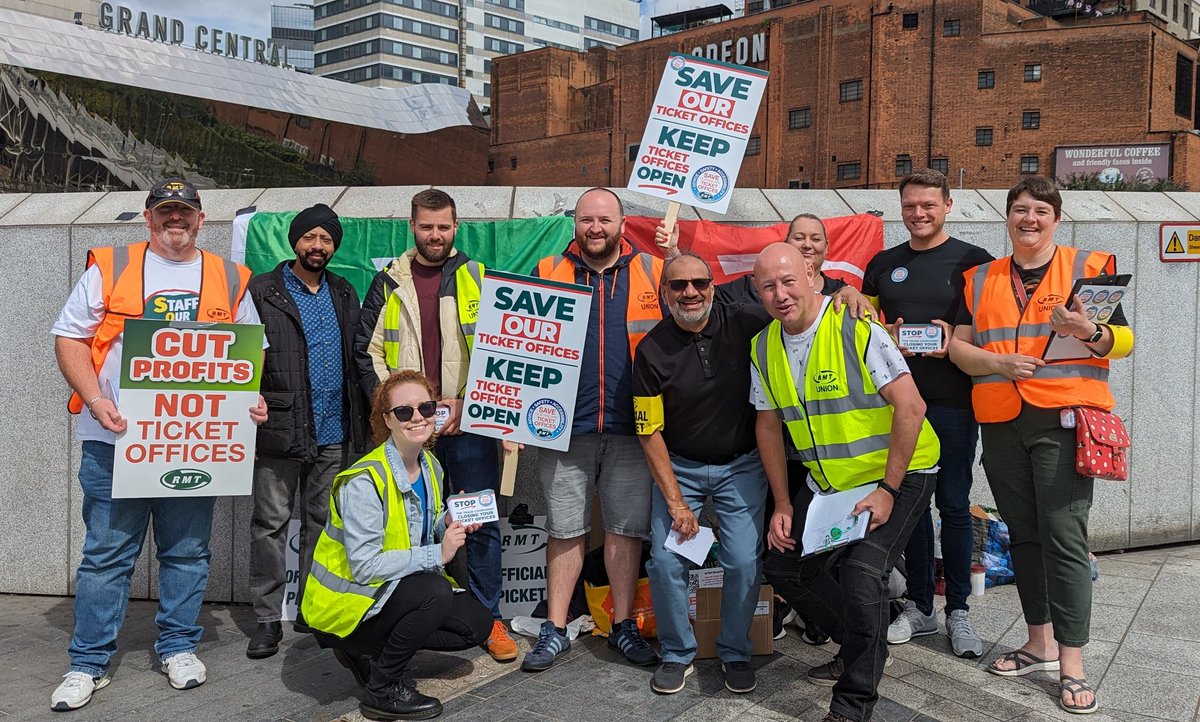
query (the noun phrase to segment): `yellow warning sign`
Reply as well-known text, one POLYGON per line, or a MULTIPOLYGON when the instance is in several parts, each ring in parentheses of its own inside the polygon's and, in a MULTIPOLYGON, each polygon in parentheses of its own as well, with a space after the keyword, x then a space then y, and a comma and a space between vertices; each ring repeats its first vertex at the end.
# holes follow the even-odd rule
POLYGON ((1181 254, 1186 252, 1180 241, 1178 234, 1173 232, 1169 242, 1164 251, 1167 254, 1181 254))
POLYGON ((1159 227, 1159 259, 1164 262, 1200 262, 1200 223, 1162 223, 1159 227))
POLYGON ((1187 253, 1190 255, 1200 255, 1200 230, 1188 230, 1187 235, 1187 253))

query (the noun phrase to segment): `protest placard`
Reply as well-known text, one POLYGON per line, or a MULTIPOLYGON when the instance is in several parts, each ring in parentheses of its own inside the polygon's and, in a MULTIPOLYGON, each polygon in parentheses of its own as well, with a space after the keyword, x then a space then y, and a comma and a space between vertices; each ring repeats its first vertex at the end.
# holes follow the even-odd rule
POLYGON ((579 371, 591 304, 591 288, 497 271, 487 270, 482 287, 480 308, 466 388, 461 426, 465 431, 525 444, 561 450, 568 449, 579 371))
POLYGON ((251 494, 256 432, 248 410, 257 404, 262 361, 263 325, 213 324, 132 319, 125 322, 119 409, 129 425, 117 439, 113 476, 113 498, 244 495, 251 494))
POLYGON ((766 71, 673 52, 669 58, 655 98, 628 185, 629 189, 668 200, 724 213, 727 209, 768 76, 766 71))

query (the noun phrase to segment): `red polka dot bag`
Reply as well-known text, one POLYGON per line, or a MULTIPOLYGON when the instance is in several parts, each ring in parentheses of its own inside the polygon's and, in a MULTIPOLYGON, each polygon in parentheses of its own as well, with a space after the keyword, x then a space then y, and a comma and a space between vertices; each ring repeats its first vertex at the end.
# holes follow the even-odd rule
POLYGON ((1077 470, 1079 474, 1107 480, 1126 481, 1128 473, 1128 449, 1130 445, 1129 435, 1121 419, 1114 414, 1099 409, 1075 406, 1077 443, 1077 470))

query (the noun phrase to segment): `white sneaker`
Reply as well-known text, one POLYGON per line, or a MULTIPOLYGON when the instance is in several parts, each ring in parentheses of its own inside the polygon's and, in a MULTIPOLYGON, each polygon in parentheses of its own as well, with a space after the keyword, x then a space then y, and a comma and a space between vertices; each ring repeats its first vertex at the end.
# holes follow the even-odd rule
POLYGON ((50 708, 57 711, 64 711, 77 709, 89 703, 94 692, 108 685, 111 680, 107 673, 99 677, 94 677, 89 673, 77 671, 72 671, 64 675, 64 681, 52 692, 50 708))
POLYGON ((180 652, 162 660, 161 671, 168 675, 171 686, 180 690, 198 687, 206 681, 206 668, 193 652, 180 652))
POLYGON ((937 617, 934 611, 927 615, 920 612, 912 602, 908 602, 902 612, 888 628, 887 633, 887 640, 889 644, 900 644, 907 643, 913 637, 933 634, 938 631, 937 617))

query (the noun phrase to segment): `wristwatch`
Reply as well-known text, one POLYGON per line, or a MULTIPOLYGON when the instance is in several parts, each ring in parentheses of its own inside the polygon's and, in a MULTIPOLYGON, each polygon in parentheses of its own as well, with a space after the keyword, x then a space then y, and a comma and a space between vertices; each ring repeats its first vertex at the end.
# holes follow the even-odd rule
POLYGON ((1098 343, 1103 337, 1104 324, 1096 324, 1096 331, 1088 338, 1083 340, 1087 343, 1092 344, 1098 343))

